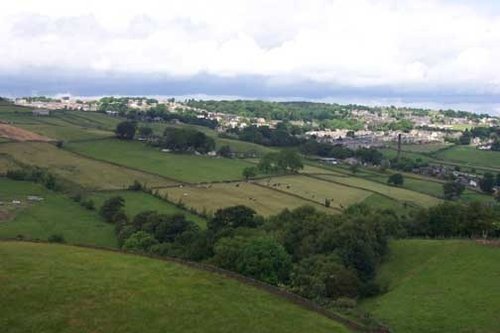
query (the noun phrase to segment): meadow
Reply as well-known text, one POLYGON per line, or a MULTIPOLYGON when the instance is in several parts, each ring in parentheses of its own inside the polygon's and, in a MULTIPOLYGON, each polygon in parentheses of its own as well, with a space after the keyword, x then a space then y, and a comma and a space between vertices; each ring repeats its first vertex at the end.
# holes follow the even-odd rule
POLYGON ((206 226, 206 220, 198 216, 181 209, 170 203, 143 192, 121 191, 114 191, 110 192, 96 192, 89 195, 89 198, 93 200, 98 208, 100 207, 106 199, 115 196, 121 196, 125 201, 124 211, 131 220, 138 213, 146 211, 156 211, 165 214, 184 214, 187 219, 197 223, 200 227, 205 228, 206 226))
POLYGON ((158 176, 82 157, 65 150, 58 148, 51 144, 43 143, 5 143, 0 146, 0 152, 9 155, 15 160, 24 164, 46 168, 58 176, 89 189, 122 189, 127 187, 137 180, 150 186, 165 186, 170 185, 175 182, 158 176))
POLYGON ((114 139, 107 139, 88 142, 69 143, 66 147, 72 151, 101 160, 116 163, 125 166, 145 171, 180 181, 189 182, 219 181, 226 180, 236 180, 242 178, 242 171, 244 168, 253 165, 243 160, 219 158, 219 157, 198 156, 185 154, 166 153, 140 142, 135 141, 127 142, 114 139))
POLYGON ((308 204, 313 206, 321 210, 331 213, 338 212, 332 208, 327 208, 323 205, 307 201, 301 198, 262 186, 244 182, 238 182, 236 183, 226 183, 206 185, 186 186, 161 189, 159 191, 161 195, 168 195, 168 199, 174 202, 181 202, 190 208, 194 208, 200 213, 204 212, 209 214, 220 208, 236 205, 244 205, 253 209, 260 215, 267 216, 279 213, 285 208, 292 209, 308 204))
POLYGON ((500 307, 500 285, 498 281, 500 274, 500 251, 496 247, 478 244, 467 240, 401 240, 392 243, 390 256, 378 275, 378 282, 388 287, 387 293, 363 302, 362 306, 377 318, 385 322, 396 332, 474 332, 491 333, 498 332, 500 321, 498 314, 500 307))
POLYGON ((67 242, 113 247, 117 246, 113 225, 104 222, 95 210, 88 210, 64 196, 47 190, 40 185, 31 182, 15 181, 0 177, 0 200, 5 203, 0 207, 0 211, 8 211, 7 220, 0 221, 0 238, 13 238, 21 235, 25 238, 47 240, 50 235, 61 234, 67 242), (44 201, 36 202, 27 201, 27 196, 40 196, 44 201), (19 200, 21 204, 12 204, 12 200, 19 200))
POLYGON ((500 171, 500 152, 488 151, 480 150, 470 146, 454 146, 447 149, 443 150, 439 152, 434 156, 437 158, 443 160, 459 163, 465 166, 472 167, 477 166, 494 170, 500 171))
POLYGON ((157 332, 291 332, 342 333, 348 331, 345 327, 333 321, 263 291, 222 276, 173 263, 119 253, 60 245, 11 242, 0 242, 0 275, 2 279, 0 310, 0 327, 8 327, 10 333, 31 332, 157 332))

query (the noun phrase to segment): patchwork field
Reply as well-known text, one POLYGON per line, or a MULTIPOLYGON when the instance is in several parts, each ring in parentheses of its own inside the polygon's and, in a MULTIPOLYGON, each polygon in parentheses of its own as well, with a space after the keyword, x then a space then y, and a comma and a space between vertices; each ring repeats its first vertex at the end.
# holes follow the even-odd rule
POLYGON ((245 161, 236 159, 228 159, 212 157, 183 154, 165 153, 161 151, 140 142, 127 142, 114 139, 87 142, 71 143, 67 145, 68 149, 100 160, 107 161, 153 173, 181 181, 190 182, 217 181, 226 180, 236 180, 242 178, 242 170, 251 164, 245 161))
POLYGON ((406 202, 415 205, 426 207, 439 203, 440 199, 426 195, 421 193, 398 187, 390 186, 357 177, 342 177, 330 175, 320 175, 319 178, 332 182, 331 184, 334 185, 338 183, 363 189, 383 195, 402 202, 406 202))
POLYGON ((271 179, 264 179, 259 181, 258 183, 265 186, 282 191, 293 194, 318 203, 319 204, 324 204, 326 199, 331 200, 331 207, 340 208, 345 208, 354 203, 361 202, 373 193, 370 192, 350 187, 332 183, 310 177, 302 176, 286 176, 284 177, 275 177, 271 179))
POLYGON ((97 207, 100 207, 105 200, 113 196, 121 196, 125 201, 125 212, 129 218, 133 218, 137 214, 144 211, 158 211, 159 213, 170 214, 180 213, 186 215, 187 219, 197 223, 200 227, 204 228, 206 225, 206 220, 196 215, 190 213, 175 206, 174 205, 157 198, 153 196, 142 192, 120 191, 114 191, 112 192, 98 192, 94 193, 89 197, 95 202, 97 207))
POLYGON ((0 222, 0 238, 12 238, 21 235, 26 238, 47 240, 50 235, 57 234, 62 234, 67 242, 107 246, 113 247, 117 246, 113 225, 105 223, 99 216, 96 211, 90 211, 62 195, 51 192, 39 185, 33 183, 9 180, 4 178, 0 178, 0 199, 3 203, 0 207, 0 222), (37 196, 44 199, 41 201, 29 201, 27 196, 37 196), (16 204, 12 203, 13 199, 21 203, 16 204))
POLYGON ((0 146, 0 153, 8 154, 21 163, 47 168, 53 173, 70 181, 91 189, 120 189, 128 187, 135 179, 150 186, 165 186, 173 183, 161 177, 89 159, 77 155, 62 149, 57 148, 53 145, 45 143, 5 143, 0 146))
POLYGON ((187 207, 191 207, 195 209, 199 212, 213 212, 217 209, 235 205, 245 205, 255 210, 260 214, 266 216, 278 213, 286 208, 291 209, 299 207, 308 204, 330 213, 336 213, 337 211, 331 208, 327 208, 322 205, 309 202, 300 198, 261 186, 250 183, 242 182, 237 183, 189 186, 164 189, 159 190, 162 195, 168 194, 169 200, 176 202, 182 201, 187 207))
POLYGON ((388 293, 364 302, 363 307, 385 322, 396 332, 468 332, 497 333, 500 326, 500 317, 498 313, 500 306, 500 286, 498 282, 500 277, 500 248, 482 245, 469 241, 441 240, 403 240, 392 243, 392 253, 387 263, 383 265, 378 278, 381 283, 387 285, 389 289, 388 293))
POLYGON ((28 130, 10 125, 0 123, 0 137, 10 140, 15 141, 42 141, 46 142, 52 140, 46 136, 42 136, 38 134, 28 130))
POLYGON ((11 333, 35 331, 44 332, 169 332, 311 332, 322 333, 349 332, 342 325, 265 292, 221 276, 172 263, 132 255, 60 245, 0 242, 0 275, 2 279, 0 310, 0 327, 8 327, 11 333))
POLYGON ((473 147, 467 146, 454 146, 450 148, 442 151, 441 151, 435 155, 436 158, 444 160, 462 164, 466 166, 478 166, 496 170, 500 171, 500 152, 489 151, 485 151, 479 150, 473 147))

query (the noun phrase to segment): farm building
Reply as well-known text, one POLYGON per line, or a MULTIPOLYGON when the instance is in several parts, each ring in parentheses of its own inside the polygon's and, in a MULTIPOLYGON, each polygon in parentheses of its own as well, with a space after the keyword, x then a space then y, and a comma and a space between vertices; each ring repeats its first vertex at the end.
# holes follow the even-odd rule
POLYGON ((34 116, 50 116, 50 110, 46 109, 34 109, 32 112, 34 116))

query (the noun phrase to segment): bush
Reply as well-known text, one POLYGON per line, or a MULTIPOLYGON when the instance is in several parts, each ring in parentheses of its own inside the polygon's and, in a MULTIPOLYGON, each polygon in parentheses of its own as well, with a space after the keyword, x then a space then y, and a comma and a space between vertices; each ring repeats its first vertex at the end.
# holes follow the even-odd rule
POLYGON ((124 205, 124 200, 123 198, 119 196, 115 196, 110 198, 105 201, 101 207, 99 212, 102 217, 108 222, 115 222, 114 218, 117 213, 123 209, 124 205))
POLYGON ((134 252, 149 252, 150 248, 159 242, 151 235, 146 232, 142 231, 138 231, 130 236, 124 243, 122 248, 134 252))
POLYGON ((139 181, 135 180, 134 179, 134 183, 128 187, 129 190, 134 191, 141 191, 143 187, 141 183, 139 181))
POLYGON ((53 234, 48 237, 48 241, 52 243, 65 243, 65 240, 63 235, 61 234, 53 234))
POLYGON ((90 200, 83 201, 82 200, 81 205, 85 208, 89 210, 93 210, 95 209, 95 205, 93 200, 89 199, 90 200))

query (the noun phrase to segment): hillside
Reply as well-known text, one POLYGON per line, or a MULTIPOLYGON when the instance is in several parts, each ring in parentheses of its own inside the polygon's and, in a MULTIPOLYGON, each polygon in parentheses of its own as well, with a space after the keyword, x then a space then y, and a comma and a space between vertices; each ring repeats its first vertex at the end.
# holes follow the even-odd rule
POLYGON ((500 318, 498 314, 500 307, 500 248, 482 245, 469 241, 405 240, 392 243, 392 253, 387 263, 383 265, 379 275, 379 281, 389 287, 388 293, 376 298, 365 301, 363 307, 390 326, 396 332, 475 332, 490 333, 497 332, 500 325, 500 318))
POLYGON ((7 242, 0 242, 0 275, 2 283, 0 290, 0 327, 8 327, 11 333, 22 332, 194 332, 349 332, 346 328, 335 322, 265 292, 221 276, 172 263, 125 254, 60 245, 7 242))

